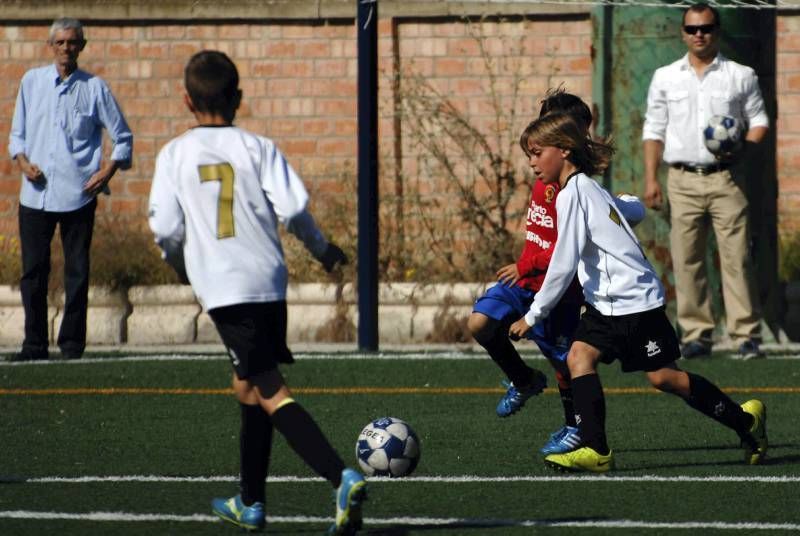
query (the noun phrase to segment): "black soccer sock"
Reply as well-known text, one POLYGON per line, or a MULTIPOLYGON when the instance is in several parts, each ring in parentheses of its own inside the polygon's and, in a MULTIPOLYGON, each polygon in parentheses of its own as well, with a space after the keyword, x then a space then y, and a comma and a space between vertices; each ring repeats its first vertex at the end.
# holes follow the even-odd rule
POLYGON ((304 462, 312 468, 315 472, 330 481, 336 489, 341 482, 341 472, 345 467, 343 462, 331 445, 309 413, 300 405, 291 399, 287 399, 290 401, 279 407, 271 416, 272 423, 275 427, 285 438, 290 447, 299 455, 304 462))
POLYGON ((687 373, 690 381, 690 398, 685 400, 690 407, 734 430, 741 436, 748 435, 753 422, 752 416, 743 411, 741 407, 726 395, 715 385, 703 377, 692 373, 687 373))
POLYGON ((258 405, 249 405, 240 403, 241 415, 240 442, 240 490, 242 501, 247 507, 255 502, 265 502, 265 484, 268 471, 272 442, 273 426, 266 412, 258 405))
POLYGON ((572 383, 573 400, 575 411, 575 415, 583 444, 593 449, 602 455, 609 454, 609 449, 607 442, 605 428, 605 420, 606 412, 604 395, 598 374, 589 374, 573 379, 572 383))
POLYGON ((492 360, 496 363, 516 387, 525 387, 531 383, 533 375, 533 369, 527 366, 508 337, 506 332, 500 327, 491 339, 482 345, 487 351, 492 360))
POLYGON ((566 426, 577 427, 577 422, 575 416, 575 411, 574 407, 570 376, 556 369, 555 374, 556 378, 565 419, 566 426))
POLYGON ((577 427, 577 424, 575 416, 575 410, 572 389, 559 387, 559 391, 562 405, 564 412, 565 422, 568 426, 577 427))

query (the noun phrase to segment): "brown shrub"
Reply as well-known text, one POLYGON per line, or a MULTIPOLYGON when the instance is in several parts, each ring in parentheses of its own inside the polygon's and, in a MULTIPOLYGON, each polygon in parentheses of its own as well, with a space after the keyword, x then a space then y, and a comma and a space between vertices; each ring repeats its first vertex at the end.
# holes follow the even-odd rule
MULTIPOLYGON (((178 283, 175 273, 161 260, 160 252, 154 242, 152 233, 144 224, 111 214, 98 213, 95 224, 91 252, 90 285, 109 287, 113 290, 124 290, 136 285, 165 284, 178 283)), ((0 235, 0 284, 18 285, 21 274, 21 260, 17 230, 0 235)), ((63 292, 64 262, 62 245, 57 228, 51 246, 51 268, 49 284, 49 292, 52 297, 63 292)))

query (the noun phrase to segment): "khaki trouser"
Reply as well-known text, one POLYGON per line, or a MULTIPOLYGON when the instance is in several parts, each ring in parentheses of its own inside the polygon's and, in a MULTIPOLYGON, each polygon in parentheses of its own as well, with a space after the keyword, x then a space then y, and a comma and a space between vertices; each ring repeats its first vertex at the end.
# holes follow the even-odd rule
POLYGON ((741 189, 734 181, 729 171, 725 170, 705 176, 670 168, 668 174, 668 196, 671 213, 671 225, 670 238, 677 299, 678 322, 683 332, 683 343, 698 340, 710 343, 715 324, 712 314, 706 262, 709 229, 713 227, 718 245, 727 330, 732 339, 738 343, 750 338, 760 338, 760 308, 753 284, 753 271, 749 249, 748 202, 741 189))

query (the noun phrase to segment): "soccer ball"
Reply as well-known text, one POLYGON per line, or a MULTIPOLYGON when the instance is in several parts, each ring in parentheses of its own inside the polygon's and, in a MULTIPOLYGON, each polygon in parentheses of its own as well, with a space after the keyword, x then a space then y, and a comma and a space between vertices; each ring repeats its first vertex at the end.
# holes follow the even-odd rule
POLYGON ((356 457, 363 472, 368 476, 388 476, 393 478, 406 476, 412 473, 417 466, 420 456, 420 443, 416 434, 410 426, 402 420, 391 417, 383 417, 375 420, 365 426, 360 433, 356 446, 356 457))
POLYGON ((709 152, 715 155, 723 155, 733 153, 737 151, 741 148, 742 138, 742 131, 740 123, 736 118, 728 116, 716 115, 711 117, 703 133, 705 145, 709 152))

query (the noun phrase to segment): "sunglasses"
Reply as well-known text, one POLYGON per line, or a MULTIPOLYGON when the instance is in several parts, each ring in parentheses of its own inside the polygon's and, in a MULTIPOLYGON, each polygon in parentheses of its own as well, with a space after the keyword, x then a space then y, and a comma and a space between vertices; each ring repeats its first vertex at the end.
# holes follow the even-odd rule
POLYGON ((717 25, 711 24, 705 24, 701 25, 684 25, 683 30, 686 34, 691 35, 695 35, 699 31, 704 35, 712 33, 715 29, 717 25))

